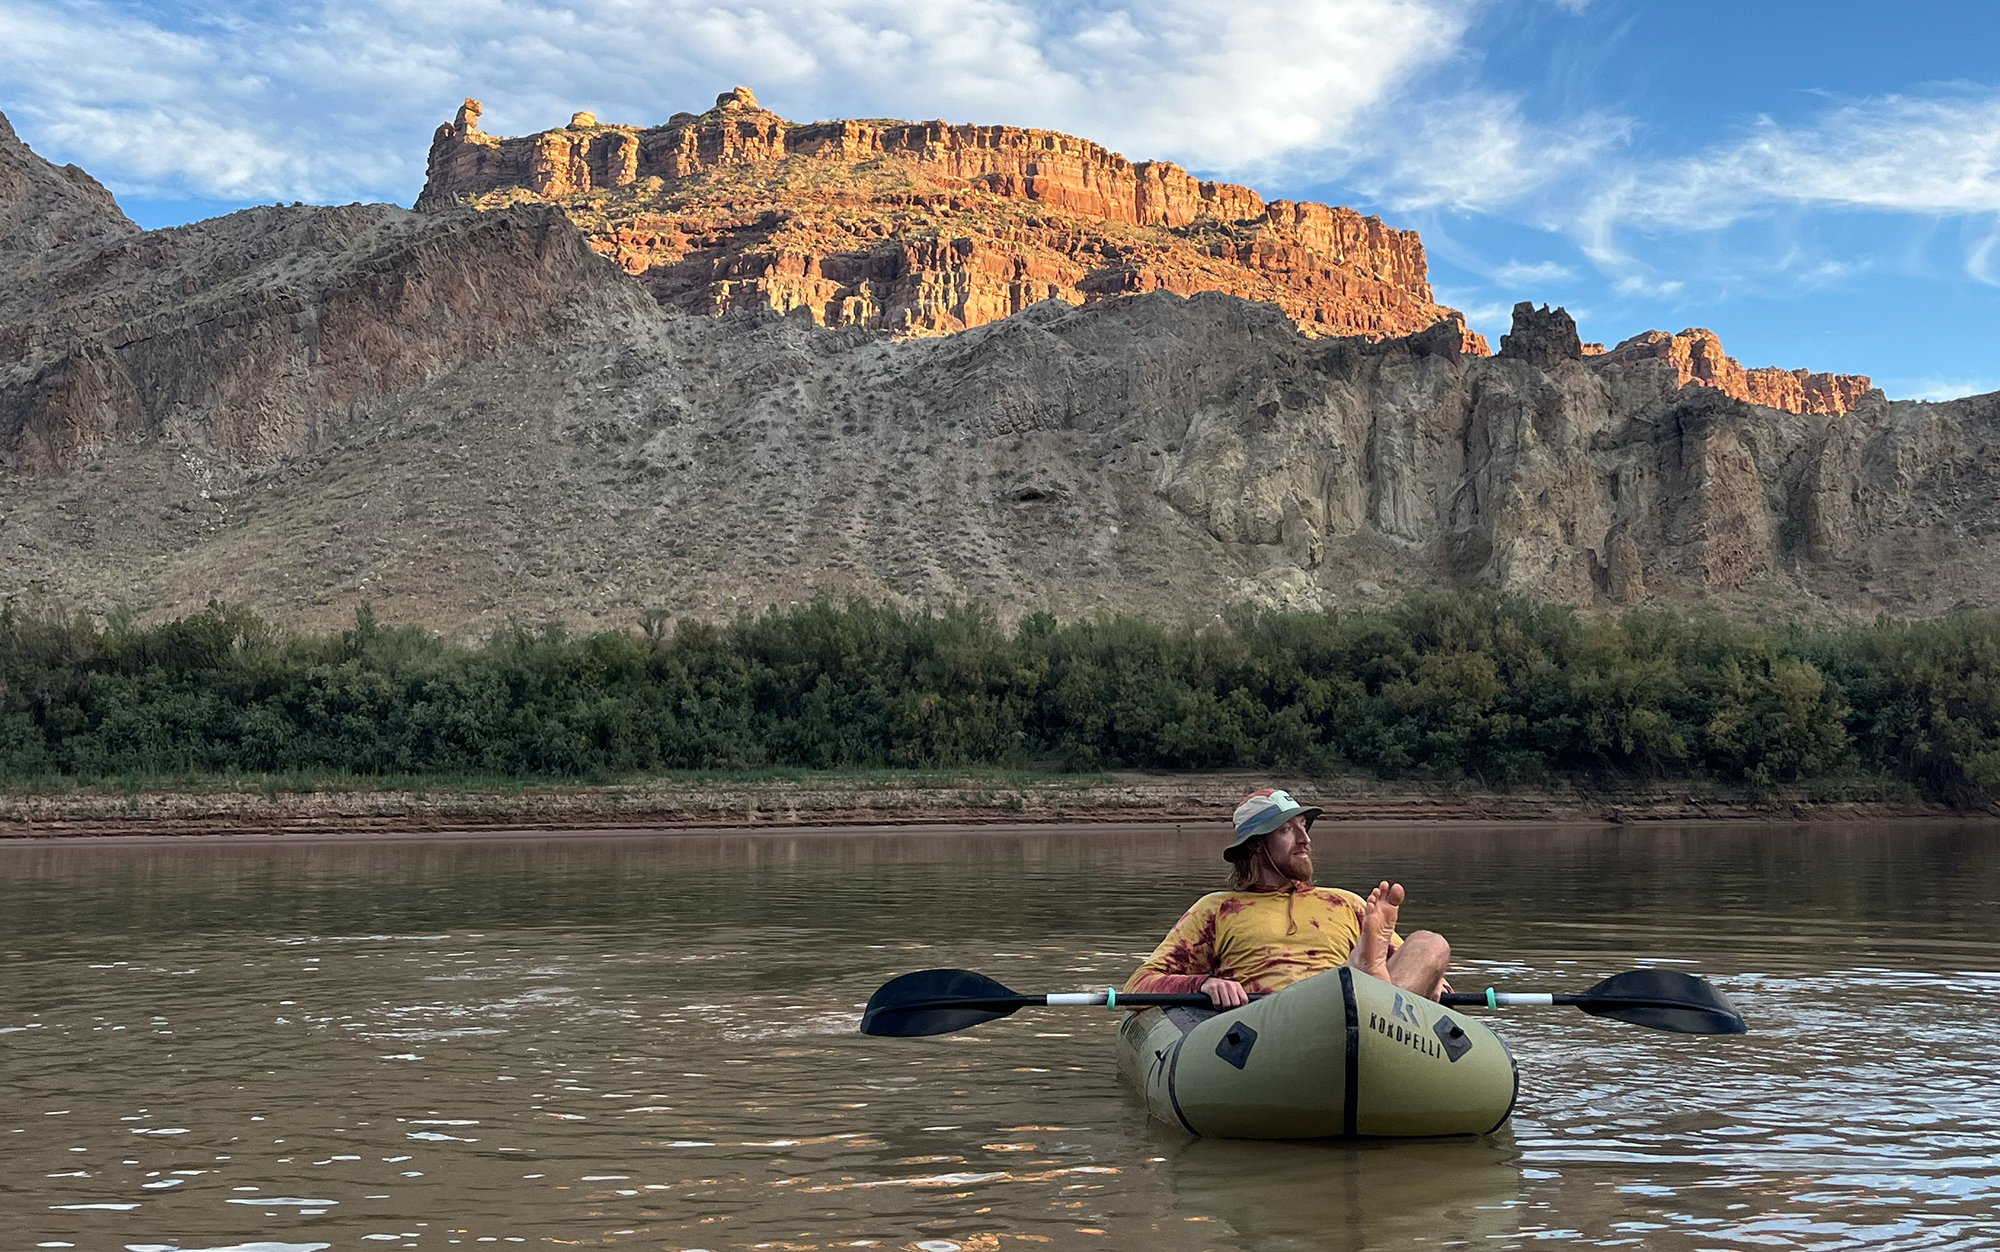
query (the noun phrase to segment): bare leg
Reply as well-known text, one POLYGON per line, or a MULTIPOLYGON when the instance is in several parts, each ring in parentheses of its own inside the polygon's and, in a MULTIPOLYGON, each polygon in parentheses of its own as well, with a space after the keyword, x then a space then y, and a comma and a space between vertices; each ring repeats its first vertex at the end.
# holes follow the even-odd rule
POLYGON ((1441 936, 1431 931, 1418 931, 1409 936, 1387 961, 1388 981, 1400 988, 1411 991, 1428 999, 1437 1000, 1444 990, 1446 973, 1450 957, 1449 943, 1441 936))
POLYGON ((1381 882, 1369 895, 1359 926, 1360 934, 1347 962, 1351 967, 1386 981, 1392 981, 1389 963, 1394 932, 1400 907, 1405 898, 1405 891, 1400 884, 1393 884, 1381 882))

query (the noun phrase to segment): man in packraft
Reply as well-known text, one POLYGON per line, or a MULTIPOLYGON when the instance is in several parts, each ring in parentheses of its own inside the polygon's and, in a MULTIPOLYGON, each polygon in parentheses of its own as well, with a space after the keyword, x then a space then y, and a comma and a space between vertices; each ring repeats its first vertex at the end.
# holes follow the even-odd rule
POLYGON ((1310 828, 1322 810, 1297 803, 1285 790, 1263 789, 1248 795, 1234 813, 1234 837, 1222 853, 1231 866, 1229 889, 1203 896, 1184 915, 1122 990, 1131 993, 1204 993, 1218 1009, 1246 1004, 1248 995, 1273 992, 1307 977, 1346 965, 1434 1001, 1443 990, 1451 951, 1443 936, 1422 930, 1404 938, 1395 932, 1405 893, 1401 884, 1382 882, 1364 898, 1347 890, 1314 886, 1310 828))

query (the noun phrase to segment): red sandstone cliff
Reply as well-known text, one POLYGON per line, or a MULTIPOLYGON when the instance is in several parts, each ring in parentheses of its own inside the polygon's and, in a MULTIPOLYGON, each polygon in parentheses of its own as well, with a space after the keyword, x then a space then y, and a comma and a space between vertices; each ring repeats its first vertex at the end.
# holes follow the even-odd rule
MULTIPOLYGON (((599 251, 642 280, 662 304, 699 313, 768 306, 828 325, 849 324, 908 333, 945 333, 1005 318, 1042 299, 1060 298, 1079 306, 1122 293, 1215 291, 1279 304, 1307 333, 1383 337, 1414 333, 1460 315, 1433 302, 1421 239, 1346 208, 1264 199, 1248 187, 1198 180, 1170 162, 1134 162, 1086 140, 1042 129, 868 120, 794 124, 760 107, 746 88, 736 88, 703 115, 682 114, 651 128, 605 125, 581 112, 565 128, 514 139, 480 132, 477 100, 435 133, 420 210, 547 200, 562 206, 599 251)), ((1485 355, 1484 339, 1464 330, 1465 350, 1485 355)))
POLYGON ((1654 329, 1626 339, 1598 360, 1608 365, 1623 366, 1646 360, 1665 360, 1675 369, 1681 385, 1702 384, 1739 399, 1788 412, 1838 416, 1852 410, 1873 387, 1868 376, 1816 373, 1772 367, 1745 368, 1725 353, 1717 335, 1705 328, 1690 328, 1676 335, 1654 329))

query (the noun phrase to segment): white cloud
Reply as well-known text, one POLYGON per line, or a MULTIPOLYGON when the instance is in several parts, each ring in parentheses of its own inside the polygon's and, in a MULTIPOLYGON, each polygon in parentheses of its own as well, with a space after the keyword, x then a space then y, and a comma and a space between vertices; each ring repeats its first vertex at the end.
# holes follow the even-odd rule
POLYGON ((2000 256, 1996 256, 1996 245, 2000 245, 2000 228, 1996 228, 1972 247, 1967 258, 1966 269, 1969 275, 1981 283, 1993 286, 2000 286, 2000 267, 1996 267, 1996 262, 2000 262, 2000 256))
POLYGON ((1629 274, 1613 282, 1612 290, 1619 295, 1658 298, 1667 298, 1679 294, 1684 288, 1686 283, 1676 280, 1658 280, 1635 274, 1629 274))
MULTIPOLYGON (((1250 169, 1304 150, 1329 148, 1349 141, 1358 122, 1420 69, 1457 52, 1472 12, 1472 0, 1340 0, 1303 5, 1276 0, 1157 0, 1128 7, 1087 8, 1069 30, 1043 24, 1041 46, 1056 75, 1043 85, 1007 80, 996 84, 995 102, 1040 112, 1046 124, 1092 136, 1137 156, 1163 154, 1218 169, 1250 169), (1033 103, 1035 89, 1047 92, 1044 103, 1033 103)), ((926 99, 951 86, 936 81, 921 88, 926 99)))
POLYGON ((1553 261, 1533 262, 1510 261, 1495 268, 1489 276, 1496 282, 1508 285, 1542 285, 1575 280, 1575 271, 1569 267, 1553 261))
POLYGON ((1795 205, 1945 215, 2000 213, 2000 95, 1926 100, 1892 96, 1835 109, 1809 126, 1789 129, 1765 118, 1739 141, 1690 158, 1634 170, 1597 192, 1597 209, 1611 221, 1683 229, 1713 229, 1777 205, 1795 205))
POLYGON ((1149 4, 1044 0, 749 0, 723 7, 706 0, 215 0, 199 8, 161 8, 156 19, 92 0, 0 0, 0 99, 24 134, 58 159, 78 161, 122 190, 167 196, 328 199, 414 195, 429 133, 469 93, 487 102, 486 128, 516 134, 559 124, 576 108, 643 124, 706 105, 716 92, 744 82, 768 105, 797 118, 875 114, 1048 126, 1084 135, 1141 158, 1172 158, 1207 169, 1255 170, 1303 152, 1351 147, 1360 122, 1423 69, 1459 53, 1476 0, 1156 0, 1149 4))
MULTIPOLYGON (((1735 139, 1680 157, 1651 156, 1634 149, 1651 137, 1630 118, 1594 113, 1553 125, 1530 120, 1511 96, 1467 91, 1423 100, 1393 96, 1373 128, 1375 146, 1348 154, 1348 176, 1379 202, 1404 210, 1436 209, 1493 214, 1569 235, 1620 295, 1665 298, 1685 290, 1687 275, 1710 268, 1715 260, 1678 245, 1670 263, 1688 274, 1672 278, 1650 272, 1628 250, 1634 234, 1679 237, 1715 232, 1752 218, 1785 219, 1817 211, 1857 211, 1993 222, 1966 250, 1965 271, 1979 282, 2000 286, 2000 93, 1884 97, 1838 106, 1796 126, 1762 118, 1735 139)), ((1876 263, 1864 257, 1828 257, 1789 241, 1771 256, 1728 250, 1724 263, 1767 282, 1779 274, 1805 290, 1842 284, 1876 263)), ((1540 275, 1501 268, 1491 275, 1498 282, 1536 281, 1540 275)), ((1713 281, 1742 281, 1739 272, 1713 281)))
POLYGON ((1912 399, 1938 402, 2000 390, 2000 380, 1971 377, 1921 377, 1906 379, 1880 379, 1875 381, 1891 399, 1912 399))
POLYGON ((1536 125, 1523 117, 1518 100, 1500 94, 1460 93, 1399 109, 1393 123, 1380 126, 1360 182, 1379 200, 1404 210, 1442 208, 1465 212, 1491 212, 1519 204, 1549 190, 1578 183, 1628 142, 1632 128, 1628 119, 1594 113, 1561 127, 1536 125))
MULTIPOLYGON (((1613 274, 1630 266, 1618 234, 1626 230, 1680 233, 1721 230, 1753 217, 1804 210, 1862 211, 1944 218, 2000 217, 2000 94, 1921 98, 1890 96, 1839 107, 1803 126, 1787 127, 1763 118, 1738 140, 1683 159, 1630 164, 1601 172, 1596 186, 1577 207, 1568 224, 1589 256, 1613 274)), ((1971 277, 1996 286, 1994 235, 1970 248, 1964 266, 1971 277)), ((1824 260, 1803 266, 1795 277, 1809 288, 1843 280, 1854 261, 1824 260)))

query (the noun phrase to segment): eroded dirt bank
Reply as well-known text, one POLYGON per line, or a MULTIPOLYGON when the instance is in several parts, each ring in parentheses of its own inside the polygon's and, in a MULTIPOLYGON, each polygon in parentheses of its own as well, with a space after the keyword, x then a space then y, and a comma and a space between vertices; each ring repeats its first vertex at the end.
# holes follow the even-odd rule
MULTIPOLYGON (((520 789, 109 791, 0 795, 0 838, 232 834, 432 834, 488 830, 666 829, 1093 821, 1226 821, 1236 803, 1258 780, 1238 774, 1145 775, 1005 782, 977 779, 662 780, 612 786, 557 786, 520 789)), ((1696 782, 1617 790, 1568 787, 1504 792, 1465 787, 1341 779, 1292 785, 1298 794, 1326 810, 1325 820, 1615 822, 1735 819, 1782 821, 2000 817, 2000 810, 1971 811, 1860 788, 1836 796, 1791 794, 1757 797, 1696 782)))

